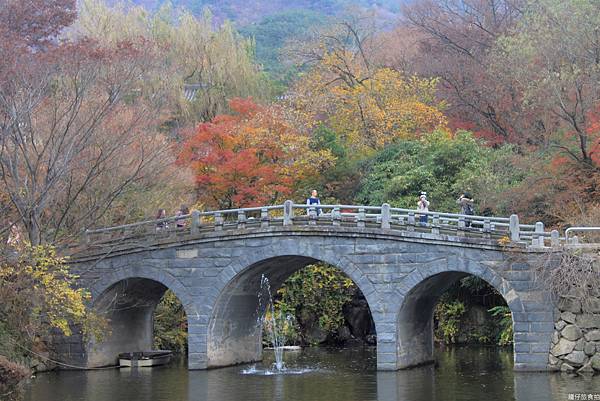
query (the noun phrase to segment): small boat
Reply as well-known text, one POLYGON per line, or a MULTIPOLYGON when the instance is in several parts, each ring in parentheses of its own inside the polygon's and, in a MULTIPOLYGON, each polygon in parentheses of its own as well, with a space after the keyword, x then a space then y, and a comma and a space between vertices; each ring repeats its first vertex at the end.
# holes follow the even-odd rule
POLYGON ((154 350, 152 351, 147 351, 123 353, 119 354, 119 365, 122 367, 151 367, 166 364, 171 361, 172 351, 168 350, 154 350))

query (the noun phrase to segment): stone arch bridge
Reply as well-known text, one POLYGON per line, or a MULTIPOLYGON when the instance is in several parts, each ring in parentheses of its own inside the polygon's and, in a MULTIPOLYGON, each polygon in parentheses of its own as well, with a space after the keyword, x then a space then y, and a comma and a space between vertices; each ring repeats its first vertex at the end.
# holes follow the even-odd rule
POLYGON ((517 370, 546 370, 554 320, 549 294, 534 284, 534 260, 550 246, 562 246, 557 232, 546 233, 542 224, 522 225, 514 214, 509 219, 428 212, 427 223, 420 223, 415 211, 392 208, 387 204, 377 207, 322 205, 316 208, 287 201, 285 205, 211 212, 193 212, 189 215, 86 232, 86 243, 74 251, 71 260, 72 271, 80 276, 80 284, 92 290, 93 306, 110 317, 112 334, 100 344, 85 344, 76 336, 64 339, 56 346, 64 361, 92 367, 115 364, 118 353, 150 349, 152 345, 152 314, 166 289, 172 290, 184 305, 188 321, 189 369, 203 369, 261 360, 261 329, 257 324, 258 291, 261 275, 265 274, 276 289, 291 273, 319 260, 336 266, 355 282, 366 298, 375 324, 377 339, 377 367, 381 370, 396 370, 430 362, 433 358, 433 309, 440 295, 459 279, 471 275, 481 278, 493 286, 505 299, 512 313, 514 328, 514 365, 517 370))

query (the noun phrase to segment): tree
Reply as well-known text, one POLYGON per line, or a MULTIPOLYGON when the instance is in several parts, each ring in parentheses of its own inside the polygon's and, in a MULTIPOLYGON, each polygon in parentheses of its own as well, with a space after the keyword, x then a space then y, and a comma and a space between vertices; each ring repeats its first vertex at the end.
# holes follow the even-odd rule
POLYGON ((178 111, 171 116, 170 127, 185 128, 192 124, 209 121, 217 115, 228 112, 228 100, 234 97, 252 97, 264 101, 271 96, 269 83, 259 67, 254 61, 254 42, 239 35, 230 22, 224 22, 217 27, 212 15, 207 9, 200 17, 193 16, 190 12, 177 10, 166 3, 155 13, 148 13, 143 7, 107 6, 100 0, 84 0, 81 5, 80 14, 74 29, 77 34, 92 38, 104 44, 111 45, 124 41, 135 41, 143 38, 147 47, 160 54, 161 66, 157 73, 161 81, 166 82, 178 102, 173 106, 178 111))
MULTIPOLYGON (((440 78, 440 95, 449 105, 447 111, 453 127, 471 129, 492 143, 499 143, 507 141, 519 142, 521 133, 526 130, 531 138, 540 143, 539 135, 545 134, 545 127, 536 114, 520 107, 520 88, 510 79, 499 80, 498 76, 487 69, 491 62, 489 55, 499 37, 508 31, 520 20, 524 0, 427 0, 411 2, 404 7, 404 23, 417 30, 414 36, 420 55, 410 64, 416 74, 440 78)), ((415 46, 409 42, 407 46, 415 46)))
POLYGON ((421 79, 417 77, 406 77, 396 71, 385 68, 374 68, 371 74, 362 74, 362 70, 356 66, 352 77, 336 77, 334 62, 328 56, 324 61, 304 76, 296 85, 294 91, 294 104, 310 121, 325 120, 331 128, 341 136, 342 142, 359 154, 380 149, 396 140, 417 137, 424 133, 446 128, 446 119, 441 110, 444 106, 435 100, 436 79, 421 79))
POLYGON ((400 72, 376 65, 373 55, 378 46, 375 40, 376 27, 369 15, 341 20, 331 28, 322 31, 307 45, 298 45, 295 51, 297 57, 312 66, 293 87, 287 97, 287 101, 305 117, 309 125, 321 120, 340 135, 343 142, 359 154, 378 149, 400 138, 414 137, 426 132, 445 127, 447 121, 441 111, 444 105, 435 99, 437 80, 407 76, 400 72))
POLYGON ((401 73, 385 68, 376 70, 368 81, 351 87, 343 84, 331 88, 337 105, 335 112, 329 118, 332 128, 341 133, 346 142, 357 148, 380 149, 387 144, 399 139, 413 138, 434 130, 444 128, 446 124, 446 118, 440 110, 444 105, 436 103, 435 98, 436 79, 426 80, 415 77, 405 78, 401 73))
POLYGON ((55 46, 55 40, 65 27, 70 26, 76 16, 76 0, 0 0, 0 45, 9 46, 18 53, 33 49, 40 50, 55 46))
POLYGON ((396 207, 415 209, 420 191, 426 191, 431 202, 430 209, 442 212, 450 212, 457 211, 456 199, 461 192, 470 191, 476 199, 477 213, 508 214, 514 210, 511 197, 506 195, 507 191, 517 186, 524 179, 526 174, 512 167, 513 150, 508 146, 496 150, 485 146, 469 133, 463 131, 451 136, 443 132, 434 132, 419 140, 401 141, 384 149, 365 164, 365 174, 356 201, 361 204, 379 205, 387 202, 396 207))
POLYGON ((354 282, 335 267, 327 264, 314 264, 306 267, 291 275, 277 292, 275 304, 277 312, 281 311, 285 314, 290 313, 295 316, 300 328, 302 339, 307 344, 315 340, 311 338, 311 332, 315 333, 315 329, 319 329, 326 334, 330 334, 338 330, 344 323, 343 306, 351 301, 356 288, 354 282))
POLYGON ((48 346, 45 342, 53 331, 57 330, 67 336, 73 335, 73 328, 77 327, 86 338, 101 338, 104 333, 106 321, 85 307, 91 296, 87 290, 75 286, 75 276, 70 273, 65 259, 58 256, 54 248, 46 246, 24 247, 18 260, 10 260, 2 257, 0 261, 0 336, 1 340, 0 349, 1 354, 20 361, 25 349, 39 352, 46 351, 48 346))
MULTIPOLYGON (((16 224, 28 241, 34 245, 71 239, 84 229, 99 222, 132 186, 144 182, 153 185, 159 185, 170 162, 170 147, 156 129, 164 117, 159 113, 168 97, 157 80, 152 87, 147 86, 149 77, 155 78, 156 57, 154 53, 145 48, 144 42, 120 42, 111 47, 103 47, 88 41, 58 41, 54 37, 35 38, 35 43, 43 43, 44 47, 24 46, 20 40, 2 42, 0 50, 0 179, 11 209, 8 218, 2 223, 5 229, 16 224)), ((40 28, 35 30, 55 34, 70 20, 43 18, 38 23, 59 23, 56 27, 40 28)), ((12 24, 14 37, 27 29, 32 21, 25 18, 12 24)), ((25 11, 30 3, 22 2, 25 11)))
POLYGON ((512 32, 499 39, 496 49, 496 61, 494 71, 506 76, 510 74, 524 90, 522 102, 525 108, 539 104, 548 115, 554 137, 551 145, 559 148, 561 152, 582 167, 597 171, 600 166, 597 161, 599 135, 598 116, 600 93, 597 83, 600 76, 600 44, 597 39, 598 31, 600 5, 594 1, 567 2, 550 0, 529 2, 522 19, 512 32))
POLYGON ((216 116, 210 123, 203 123, 186 139, 179 157, 179 163, 191 167, 196 174, 198 200, 209 207, 226 208, 261 205, 283 200, 285 196, 291 195, 298 183, 308 176, 317 174, 320 169, 333 159, 328 151, 317 151, 310 149, 308 135, 296 129, 283 109, 275 106, 267 107, 258 105, 251 99, 231 99, 230 106, 237 114, 216 116))

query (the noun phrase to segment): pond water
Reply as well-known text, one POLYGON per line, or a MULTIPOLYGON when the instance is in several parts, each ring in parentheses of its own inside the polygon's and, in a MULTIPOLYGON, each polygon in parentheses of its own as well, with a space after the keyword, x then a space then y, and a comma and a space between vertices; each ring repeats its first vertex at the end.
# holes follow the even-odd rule
POLYGON ((263 363, 202 371, 187 371, 183 359, 163 367, 133 369, 129 368, 91 371, 66 371, 41 374, 26 386, 25 401, 186 401, 199 400, 222 401, 254 401, 277 400, 302 401, 313 400, 336 401, 386 401, 403 400, 418 401, 447 400, 509 400, 528 401, 569 400, 577 394, 596 395, 600 398, 600 376, 585 377, 553 373, 522 373, 512 372, 512 351, 497 348, 468 346, 436 350, 436 364, 395 372, 376 372, 376 348, 308 348, 298 352, 287 350, 283 358, 290 374, 269 374, 274 354, 266 350, 263 363))

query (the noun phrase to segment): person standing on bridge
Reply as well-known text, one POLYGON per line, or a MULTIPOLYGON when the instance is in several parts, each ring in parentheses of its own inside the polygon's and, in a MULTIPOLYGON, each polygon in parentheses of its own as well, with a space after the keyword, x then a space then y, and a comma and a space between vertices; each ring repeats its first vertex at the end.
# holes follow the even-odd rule
MULTIPOLYGON (((156 217, 157 220, 161 220, 166 218, 166 210, 162 208, 158 210, 156 217)), ((163 221, 159 221, 156 225, 156 230, 160 230, 169 228, 167 222, 163 221)))
MULTIPOLYGON (((459 198, 456 202, 461 208, 460 214, 467 215, 474 215, 474 200, 469 192, 464 192, 459 198)), ((470 228, 471 223, 470 219, 465 219, 465 226, 470 228)))
MULTIPOLYGON (((417 210, 420 212, 428 212, 429 210, 428 208, 430 204, 431 203, 427 200, 427 196, 426 192, 421 192, 417 206, 417 210)), ((422 225, 426 225, 428 220, 428 215, 426 214, 420 214, 419 216, 420 224, 422 225)))
MULTIPOLYGON (((176 213, 176 217, 184 216, 189 214, 189 208, 185 205, 182 204, 180 208, 176 213)), ((177 228, 182 228, 186 226, 186 220, 180 219, 179 221, 178 219, 176 224, 177 228)))
MULTIPOLYGON (((311 196, 307 199, 306 204, 310 206, 315 205, 320 205, 321 203, 319 197, 318 199, 318 194, 316 189, 311 190, 311 196)), ((316 208, 316 212, 317 216, 321 214, 321 208, 317 207, 316 208)), ((308 209, 307 210, 307 214, 311 215, 310 214, 311 209, 315 210, 313 209, 315 208, 310 208, 308 209)))

